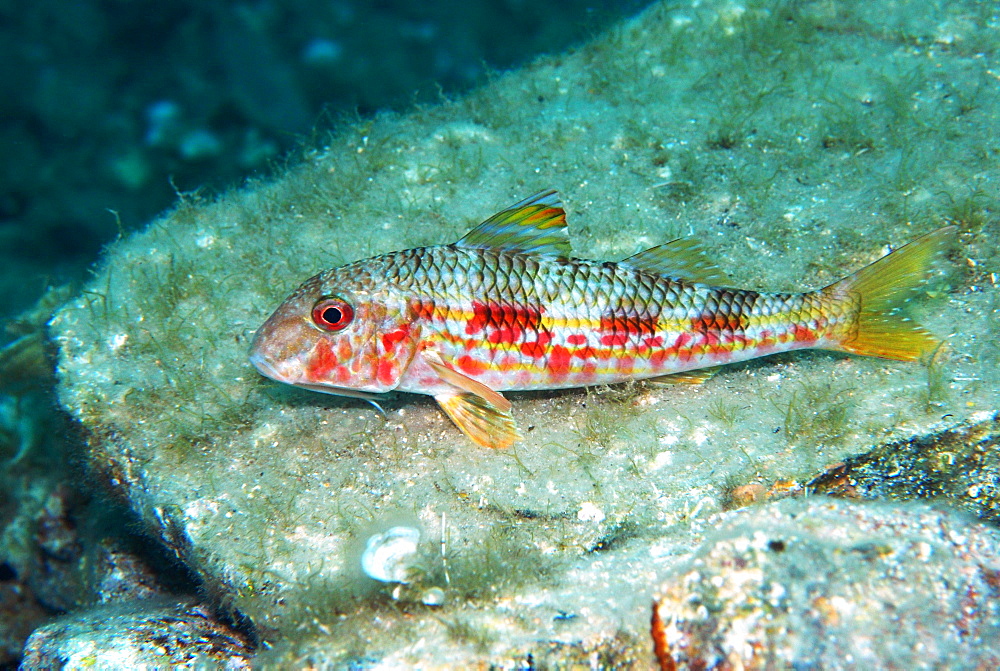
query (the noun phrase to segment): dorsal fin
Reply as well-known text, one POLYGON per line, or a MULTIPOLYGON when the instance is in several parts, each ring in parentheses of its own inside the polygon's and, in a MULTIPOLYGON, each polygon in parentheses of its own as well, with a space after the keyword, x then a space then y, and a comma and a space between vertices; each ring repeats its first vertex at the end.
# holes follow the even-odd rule
POLYGON ((620 262, 635 269, 683 280, 720 286, 728 286, 730 282, 729 278, 713 263, 700 245, 690 238, 680 238, 664 244, 642 251, 620 262))
POLYGON ((460 247, 499 250, 517 253, 545 255, 565 259, 570 257, 571 250, 566 227, 565 212, 555 190, 544 190, 501 211, 486 220, 459 240, 455 245, 460 247))

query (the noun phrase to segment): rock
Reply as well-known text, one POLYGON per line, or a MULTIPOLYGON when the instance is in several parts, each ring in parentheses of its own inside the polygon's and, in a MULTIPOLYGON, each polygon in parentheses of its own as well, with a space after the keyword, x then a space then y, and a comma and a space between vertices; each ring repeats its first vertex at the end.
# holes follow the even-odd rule
POLYGON ((848 498, 909 500, 920 499, 946 500, 995 525, 1000 521, 1000 419, 995 415, 988 420, 971 425, 961 425, 928 435, 878 446, 865 453, 851 457, 819 474, 807 484, 809 491, 848 498))
POLYGON ((26 642, 21 669, 29 670, 57 668, 69 670, 96 668, 114 669, 193 668, 248 669, 252 646, 246 636, 214 618, 207 609, 194 603, 134 602, 90 609, 37 629, 26 642))
POLYGON ((59 398, 86 435, 93 472, 227 606, 247 617, 264 642, 289 652, 288 660, 405 660, 416 665, 524 660, 560 640, 563 650, 617 650, 619 660, 646 659, 647 596, 665 571, 703 537, 705 520, 727 505, 761 500, 760 487, 733 487, 780 477, 789 483, 877 444, 926 436, 958 421, 978 422, 998 409, 1000 355, 992 335, 996 288, 986 271, 1000 256, 985 226, 997 166, 989 147, 998 91, 976 45, 996 37, 961 13, 976 4, 950 3, 949 47, 930 40, 942 21, 922 3, 903 3, 897 27, 873 6, 814 2, 747 6, 715 1, 659 4, 589 44, 498 78, 465 98, 345 127, 280 175, 204 203, 190 196, 145 231, 113 245, 90 285, 56 314, 49 329, 59 349, 59 398), (385 417, 361 402, 285 388, 262 379, 246 360, 247 339, 290 290, 321 269, 389 250, 451 242, 498 209, 550 185, 562 188, 577 255, 617 259, 685 234, 702 239, 738 284, 756 288, 815 288, 833 281, 949 218, 961 227, 956 257, 977 260, 928 285, 913 315, 949 341, 930 366, 817 353, 781 356, 727 368, 702 386, 646 387, 511 394, 515 417, 528 438, 508 451, 472 446, 425 396, 387 397, 385 417), (365 540, 399 525, 420 531, 408 582, 382 584, 363 575, 365 540), (960 89, 978 97, 957 113, 960 89))
POLYGON ((761 669, 779 668, 997 668, 1000 658, 1000 531, 967 521, 960 515, 919 505, 852 504, 814 497, 721 515, 719 529, 657 590, 652 633, 661 669, 694 668, 761 669))
POLYGON ((144 557, 131 551, 110 539, 103 539, 98 546, 90 591, 94 602, 101 603, 138 601, 163 597, 170 591, 163 585, 155 567, 144 557))
MULTIPOLYGON (((25 640, 33 629, 67 608, 76 607, 84 593, 84 577, 80 567, 80 541, 72 518, 79 510, 78 501, 60 481, 62 475, 59 455, 47 451, 31 453, 24 459, 8 462, 0 470, 0 667, 16 666, 25 640), (42 469, 31 466, 46 457, 50 462, 42 469)), ((46 443, 54 442, 50 437, 46 443)))
POLYGON ((25 641, 32 631, 51 616, 51 612, 40 603, 30 588, 26 586, 12 566, 5 562, 0 565, 0 663, 6 667, 16 666, 25 641))
POLYGON ((84 580, 79 562, 83 553, 83 545, 73 513, 78 512, 80 507, 79 495, 61 483, 49 494, 35 522, 35 545, 40 550, 35 568, 30 575, 29 582, 40 601, 55 612, 64 612, 78 605, 84 598, 85 591, 84 580))

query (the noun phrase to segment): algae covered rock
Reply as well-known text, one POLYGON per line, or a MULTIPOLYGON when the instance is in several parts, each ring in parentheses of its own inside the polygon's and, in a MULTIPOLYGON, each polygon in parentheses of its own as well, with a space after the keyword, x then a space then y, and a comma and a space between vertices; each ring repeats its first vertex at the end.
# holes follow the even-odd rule
POLYGON ((800 501, 786 501, 722 518, 719 530, 695 552, 693 558, 660 586, 654 607, 653 635, 661 668, 996 668, 1000 660, 1000 534, 996 529, 968 522, 958 515, 921 506, 856 505, 818 498, 800 501))
POLYGON ((946 25, 921 3, 903 4, 897 26, 872 7, 841 9, 822 2, 784 5, 711 3, 661 4, 574 52, 545 59, 456 101, 342 128, 281 175, 205 202, 189 195, 145 231, 112 245, 92 283, 52 319, 51 333, 59 348, 59 399, 86 431, 91 469, 197 574, 224 606, 244 614, 268 644, 280 641, 297 660, 526 659, 528 655, 604 654, 621 661, 647 658, 648 599, 662 572, 695 544, 734 481, 803 475, 877 443, 922 435, 948 422, 987 416, 997 407, 998 351, 990 337, 998 291, 979 268, 997 257, 996 241, 983 232, 994 203, 978 186, 996 178, 995 144, 980 151, 999 93, 974 45, 994 38, 982 21, 948 5, 947 30, 960 37, 947 48, 930 38, 946 25), (391 250, 451 242, 502 206, 550 185, 562 189, 577 256, 617 259, 684 234, 700 238, 740 286, 779 290, 822 287, 947 219, 960 224, 962 263, 930 285, 914 315, 949 342, 928 366, 807 352, 733 366, 699 387, 645 387, 511 394, 515 416, 527 438, 508 450, 485 450, 469 443, 425 396, 387 397, 384 417, 365 403, 286 388, 261 378, 245 358, 250 336, 289 291, 319 270, 391 250), (361 562, 370 540, 389 538, 393 528, 414 529, 419 540, 402 567, 370 574, 405 577, 396 583, 366 577, 361 562), (959 114, 948 91, 976 88, 977 99, 959 114))
POLYGON ((925 436, 878 446, 863 454, 853 456, 821 473, 808 483, 809 490, 816 493, 849 498, 906 500, 927 499, 946 501, 996 525, 1000 520, 1000 418, 994 417, 971 426, 958 426, 925 436))
POLYGON ((117 605, 94 608, 39 628, 30 637, 25 645, 22 669, 67 669, 214 668, 232 670, 250 668, 251 644, 244 635, 217 621, 205 607, 186 602, 168 603, 149 601, 130 606, 117 605))

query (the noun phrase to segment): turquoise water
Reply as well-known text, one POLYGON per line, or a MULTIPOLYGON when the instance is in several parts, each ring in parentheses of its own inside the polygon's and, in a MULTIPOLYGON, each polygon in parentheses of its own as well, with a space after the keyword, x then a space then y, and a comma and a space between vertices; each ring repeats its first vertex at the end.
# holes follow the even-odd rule
POLYGON ((0 142, 0 318, 10 317, 35 302, 49 283, 82 282, 103 247, 123 231, 137 230, 176 201, 179 192, 215 193, 271 171, 283 158, 345 120, 430 102, 465 91, 495 73, 587 38, 644 4, 634 0, 597 3, 599 7, 580 1, 518 5, 502 2, 455 3, 323 1, 225 3, 176 0, 154 5, 44 0, 23 5, 8 2, 0 12, 0 142))

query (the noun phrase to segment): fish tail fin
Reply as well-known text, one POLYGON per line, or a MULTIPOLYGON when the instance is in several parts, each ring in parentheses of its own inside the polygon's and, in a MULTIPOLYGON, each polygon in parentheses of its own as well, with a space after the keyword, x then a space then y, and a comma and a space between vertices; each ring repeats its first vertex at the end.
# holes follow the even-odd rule
POLYGON ((900 308, 915 295, 930 273, 935 259, 945 249, 957 230, 956 226, 947 226, 920 237, 851 275, 821 290, 821 296, 838 304, 847 304, 856 312, 855 319, 840 332, 837 344, 829 348, 856 354, 905 361, 917 360, 934 351, 940 342, 936 337, 899 312, 900 308))

